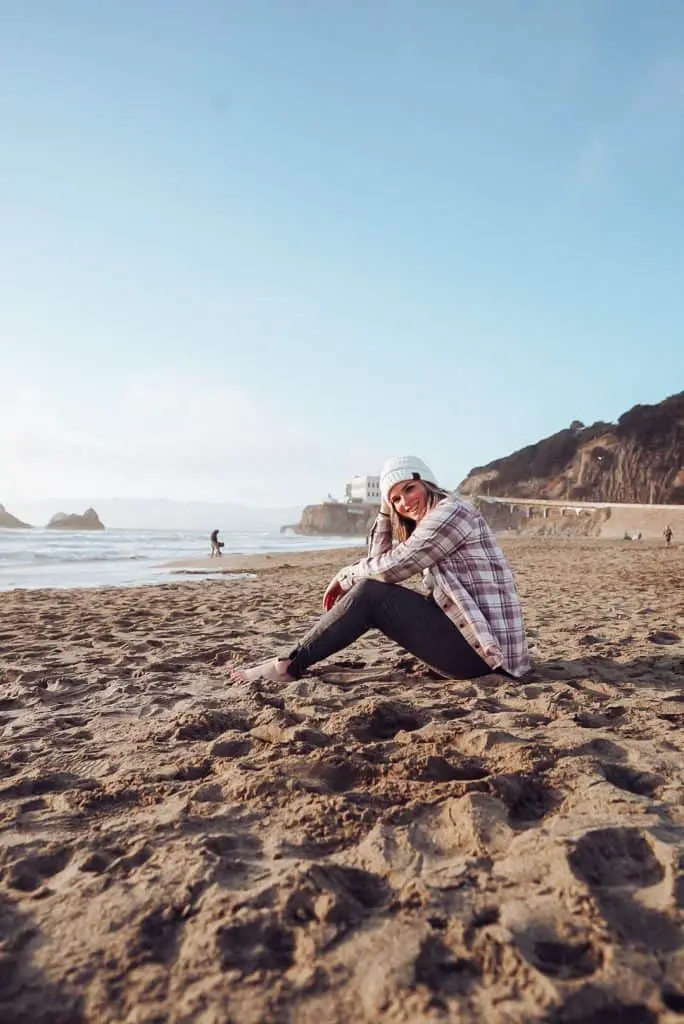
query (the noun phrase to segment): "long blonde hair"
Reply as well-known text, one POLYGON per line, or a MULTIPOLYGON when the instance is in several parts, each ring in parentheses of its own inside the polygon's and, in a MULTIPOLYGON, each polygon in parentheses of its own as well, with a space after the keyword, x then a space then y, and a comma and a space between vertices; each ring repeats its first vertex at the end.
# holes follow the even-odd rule
MULTIPOLYGON (((414 520, 408 519, 399 515, 392 503, 389 503, 390 511, 390 519, 393 539, 399 542, 403 542, 409 538, 415 529, 417 524, 414 520)), ((426 489, 427 509, 428 512, 440 501, 448 496, 448 492, 428 481, 421 481, 424 485, 426 489)))

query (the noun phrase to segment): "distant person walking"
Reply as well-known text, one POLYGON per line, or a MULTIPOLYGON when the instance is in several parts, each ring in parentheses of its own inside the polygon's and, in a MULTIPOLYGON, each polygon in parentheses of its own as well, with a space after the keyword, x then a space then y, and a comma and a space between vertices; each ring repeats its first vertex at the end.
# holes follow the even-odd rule
POLYGON ((210 533, 211 551, 210 557, 222 557, 222 548, 224 547, 224 543, 218 539, 219 530, 215 529, 210 533))
POLYGON ((671 528, 668 523, 665 529, 663 535, 665 539, 666 545, 668 547, 670 546, 673 535, 673 532, 671 528))

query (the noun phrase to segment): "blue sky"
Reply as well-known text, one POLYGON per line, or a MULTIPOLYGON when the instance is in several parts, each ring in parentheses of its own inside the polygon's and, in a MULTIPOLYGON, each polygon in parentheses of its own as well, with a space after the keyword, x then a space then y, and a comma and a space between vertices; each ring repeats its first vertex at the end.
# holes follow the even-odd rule
POLYGON ((637 402, 655 402, 684 387, 684 6, 680 0, 423 0, 183 0, 58 0, 0 0, 0 437, 0 501, 49 495, 156 496, 286 505, 341 493, 350 474, 376 471, 385 455, 412 452, 430 462, 444 484, 453 486, 472 468, 579 420, 613 419, 637 402))

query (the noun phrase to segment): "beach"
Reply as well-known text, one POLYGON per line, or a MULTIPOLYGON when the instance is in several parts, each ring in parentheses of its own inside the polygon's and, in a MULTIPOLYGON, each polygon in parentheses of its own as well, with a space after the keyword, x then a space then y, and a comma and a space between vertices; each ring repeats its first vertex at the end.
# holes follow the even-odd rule
POLYGON ((162 586, 7 591, 0 596, 0 1020, 8 1024, 206 1024, 432 1022, 676 1022, 684 1012, 684 547, 655 542, 509 537, 501 540, 519 581, 535 667, 523 682, 493 674, 471 682, 445 681, 374 633, 293 683, 231 684, 230 669, 292 646, 320 613, 324 586, 361 550, 273 553, 221 565, 245 577, 202 579, 181 575, 162 586))

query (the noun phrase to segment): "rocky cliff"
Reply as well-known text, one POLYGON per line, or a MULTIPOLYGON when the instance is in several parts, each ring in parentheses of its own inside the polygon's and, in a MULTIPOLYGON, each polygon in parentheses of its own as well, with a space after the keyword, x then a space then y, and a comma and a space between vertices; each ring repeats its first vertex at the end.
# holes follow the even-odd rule
POLYGON ((7 511, 4 506, 0 503, 0 528, 20 528, 29 529, 31 528, 30 524, 25 523, 7 511))
POLYGON ((290 527, 283 527, 283 530, 290 529, 297 533, 308 535, 361 536, 366 535, 379 510, 378 506, 352 503, 348 504, 330 502, 306 506, 303 510, 300 522, 290 527))
POLYGON ((105 528, 97 513, 93 508, 89 508, 82 514, 72 514, 58 513, 53 516, 47 525, 47 529, 76 530, 102 530, 105 528))
POLYGON ((588 427, 576 420, 569 428, 470 472, 457 488, 463 496, 479 494, 557 499, 666 504, 684 504, 684 391, 656 405, 637 405, 619 418, 616 424, 598 422, 588 427))

